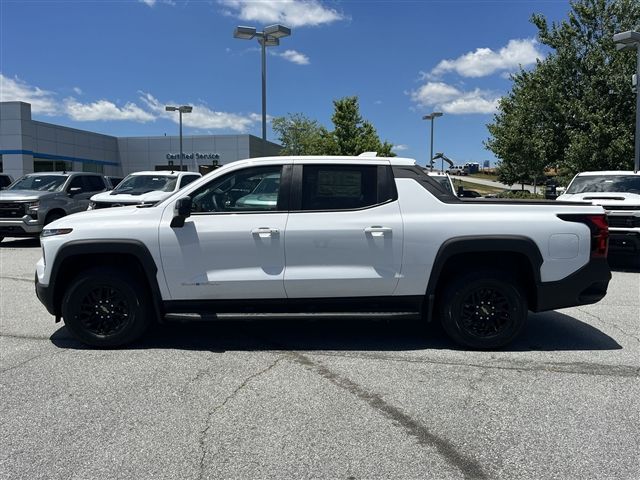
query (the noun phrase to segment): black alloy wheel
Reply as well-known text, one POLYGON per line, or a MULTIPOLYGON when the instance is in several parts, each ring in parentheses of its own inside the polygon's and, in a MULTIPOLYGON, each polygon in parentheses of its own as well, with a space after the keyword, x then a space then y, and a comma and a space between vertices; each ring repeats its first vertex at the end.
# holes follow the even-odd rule
POLYGON ((508 328, 511 318, 511 308, 508 299, 500 289, 494 288, 481 287, 468 293, 462 301, 460 316, 460 324, 465 331, 479 338, 487 338, 498 335, 508 328))
POLYGON ((526 296, 516 281, 501 271, 481 271, 461 275, 446 286, 442 293, 440 303, 440 319, 446 333, 456 342, 464 346, 479 349, 492 349, 502 347, 513 341, 521 331, 525 323, 528 312, 526 296))
POLYGON ((112 285, 97 285, 85 293, 80 303, 77 315, 80 323, 87 331, 96 335, 105 336, 114 335, 125 329, 132 318, 132 307, 121 290, 113 287, 112 285))
POLYGON ((143 280, 133 272, 107 267, 96 267, 81 273, 73 280, 64 295, 61 306, 62 314, 66 326, 77 339, 86 344, 99 347, 116 347, 132 342, 142 336, 151 321, 151 301, 143 280))

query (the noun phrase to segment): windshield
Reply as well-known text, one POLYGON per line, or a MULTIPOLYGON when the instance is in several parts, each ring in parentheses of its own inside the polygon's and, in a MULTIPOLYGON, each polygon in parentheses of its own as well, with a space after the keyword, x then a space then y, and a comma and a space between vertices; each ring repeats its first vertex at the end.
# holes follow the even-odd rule
POLYGON ((173 176, 159 175, 131 175, 126 178, 113 190, 112 194, 126 194, 139 195, 153 191, 172 192, 176 187, 177 177, 173 176))
POLYGON ((264 178, 258 185, 252 193, 255 194, 274 194, 278 193, 279 189, 280 177, 279 175, 275 176, 276 175, 264 178))
POLYGON ((575 178, 567 190, 566 194, 576 194, 592 192, 596 193, 601 192, 608 192, 631 193, 640 194, 640 175, 635 176, 627 175, 617 175, 615 176, 601 175, 587 176, 580 176, 575 178))
POLYGON ((26 175, 17 181, 7 189, 12 190, 28 190, 47 191, 51 192, 60 190, 68 177, 63 175, 26 175))

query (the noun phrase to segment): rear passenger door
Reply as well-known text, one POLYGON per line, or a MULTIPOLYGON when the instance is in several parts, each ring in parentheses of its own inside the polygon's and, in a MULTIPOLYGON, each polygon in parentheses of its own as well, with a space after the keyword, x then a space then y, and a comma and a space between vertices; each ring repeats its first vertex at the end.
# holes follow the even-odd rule
POLYGON ((285 234, 285 290, 289 298, 325 298, 392 295, 398 282, 402 260, 403 226, 392 171, 388 162, 380 161, 374 164, 346 164, 344 160, 319 164, 301 160, 294 167, 292 187, 291 208, 285 234))

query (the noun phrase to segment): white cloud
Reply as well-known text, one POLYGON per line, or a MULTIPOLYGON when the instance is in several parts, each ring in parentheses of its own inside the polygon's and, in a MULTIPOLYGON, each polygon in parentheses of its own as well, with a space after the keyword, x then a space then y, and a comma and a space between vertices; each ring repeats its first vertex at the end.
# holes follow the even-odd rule
POLYGON ((534 64, 537 59, 543 58, 544 54, 538 48, 538 42, 534 39, 511 39, 507 45, 496 52, 489 48, 479 48, 472 52, 467 53, 455 59, 443 60, 426 76, 431 79, 435 78, 445 73, 453 71, 464 77, 484 77, 499 71, 513 71, 522 66, 528 66, 534 64))
POLYGON ((318 0, 263 0, 259 1, 251 0, 219 0, 219 3, 227 8, 225 13, 243 20, 267 24, 276 23, 281 23, 291 27, 314 26, 331 23, 345 18, 343 14, 334 9, 326 7, 318 0))
POLYGON ((376 105, 381 105, 383 103, 382 100, 375 100, 374 103, 376 105))
POLYGON ((453 114, 491 114, 496 111, 500 97, 492 95, 488 92, 476 89, 470 92, 466 92, 459 97, 443 104, 441 107, 444 113, 453 114))
POLYGON ((411 100, 420 106, 425 107, 434 107, 448 114, 487 114, 495 112, 500 96, 492 92, 486 90, 476 89, 469 91, 464 91, 443 82, 428 82, 416 90, 409 92, 411 100))
POLYGON ((287 50, 282 53, 273 52, 274 55, 284 58, 286 60, 299 65, 306 65, 310 64, 309 58, 304 54, 295 50, 287 50))
POLYGON ((460 96, 461 92, 456 88, 443 82, 428 82, 416 90, 411 92, 411 99, 415 102, 424 106, 437 105, 460 96))
POLYGON ((170 5, 175 6, 175 2, 172 0, 137 0, 141 3, 143 3, 150 7, 154 7, 157 3, 161 3, 170 5))
MULTIPOLYGON (((240 132, 245 132, 257 122, 261 117, 257 114, 250 114, 246 116, 233 113, 214 111, 205 105, 201 104, 195 104, 191 113, 183 115, 183 123, 185 126, 199 129, 228 129, 240 132)), ((149 93, 141 92, 140 99, 148 108, 152 112, 158 117, 166 118, 179 123, 179 115, 174 112, 165 112, 165 105, 170 104, 175 104, 175 102, 166 103, 161 102, 149 93)))
POLYGON ((47 115, 56 115, 58 112, 58 106, 55 97, 55 93, 29 85, 17 77, 12 78, 7 77, 0 73, 0 102, 13 101, 19 101, 26 102, 31 104, 33 113, 47 115))
MULTIPOLYGON (((14 78, 7 77, 0 73, 0 101, 23 101, 31 104, 33 113, 50 116, 65 116, 75 121, 130 121, 142 123, 150 122, 163 118, 178 122, 178 115, 174 113, 165 111, 165 104, 175 104, 175 102, 163 103, 149 93, 140 92, 140 103, 128 102, 123 105, 118 105, 114 102, 106 99, 89 102, 81 102, 71 96, 59 101, 56 93, 36 87, 30 85, 16 77, 14 78)), ((261 115, 254 113, 244 115, 233 113, 213 111, 201 101, 192 107, 194 112, 183 116, 183 124, 188 127, 205 130, 217 130, 224 129, 245 132, 261 120, 261 115)), ((78 87, 73 87, 76 93, 81 94, 82 90, 78 87)))
POLYGON ((409 147, 406 145, 401 144, 397 145, 393 145, 392 150, 395 151, 404 151, 408 150, 409 147))
POLYGON ((83 93, 82 89, 76 86, 77 87, 73 87, 73 91, 78 95, 82 95, 83 93))
POLYGON ((126 120, 144 123, 155 120, 155 116, 144 110, 134 103, 128 102, 123 107, 119 107, 111 101, 105 100, 100 100, 89 103, 81 103, 73 98, 65 99, 64 106, 65 113, 73 120, 78 121, 103 121, 126 120))

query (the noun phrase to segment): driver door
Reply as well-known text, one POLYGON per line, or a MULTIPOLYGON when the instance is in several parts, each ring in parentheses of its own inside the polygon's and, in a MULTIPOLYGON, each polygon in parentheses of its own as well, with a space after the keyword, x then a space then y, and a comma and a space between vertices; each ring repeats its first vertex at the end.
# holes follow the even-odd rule
POLYGON ((188 193, 193 202, 192 212, 182 228, 173 228, 169 225, 174 215, 172 203, 165 209, 159 232, 160 248, 167 285, 173 300, 210 300, 233 299, 285 298, 284 281, 284 233, 288 216, 289 189, 291 165, 280 162, 276 164, 262 164, 258 167, 244 167, 215 178, 188 193))

